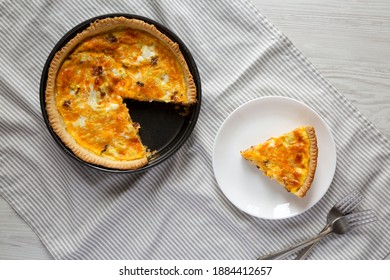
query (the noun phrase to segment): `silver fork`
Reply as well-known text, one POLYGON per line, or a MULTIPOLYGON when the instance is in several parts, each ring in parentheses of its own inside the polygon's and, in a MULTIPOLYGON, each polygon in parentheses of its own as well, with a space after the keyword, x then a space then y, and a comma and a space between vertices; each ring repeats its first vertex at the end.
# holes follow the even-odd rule
MULTIPOLYGON (((363 199, 363 197, 359 191, 355 190, 342 199, 333 206, 329 212, 327 216, 327 223, 323 230, 321 232, 327 229, 334 220, 344 215, 351 213, 358 205, 363 199)), ((316 242, 309 246, 308 246, 301 251, 295 259, 298 260, 305 259, 317 243, 318 242, 316 242)))
POLYGON ((316 242, 322 238, 332 233, 340 234, 344 234, 355 228, 377 221, 376 213, 372 209, 346 215, 338 218, 332 222, 328 228, 312 238, 305 241, 292 246, 286 249, 281 250, 264 256, 258 257, 257 260, 270 260, 281 259, 294 252, 308 245, 312 244, 316 242))

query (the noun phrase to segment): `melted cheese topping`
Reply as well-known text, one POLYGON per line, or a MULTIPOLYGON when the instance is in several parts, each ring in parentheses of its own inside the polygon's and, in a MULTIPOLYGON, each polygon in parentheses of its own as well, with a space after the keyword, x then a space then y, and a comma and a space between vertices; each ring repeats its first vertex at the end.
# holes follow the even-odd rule
POLYGON ((183 70, 172 52, 162 43, 154 37, 146 32, 128 29, 94 36, 82 42, 67 58, 63 63, 57 76, 56 85, 57 90, 56 99, 57 108, 65 123, 67 130, 79 145, 98 155, 104 156, 116 160, 133 160, 145 157, 147 153, 138 136, 139 125, 132 122, 125 104, 123 102, 123 98, 129 98, 141 101, 155 101, 185 103, 187 99, 183 70))
POLYGON ((305 127, 300 127, 279 137, 273 137, 263 143, 241 152, 242 156, 256 164, 258 168, 262 170, 265 175, 275 180, 285 187, 289 191, 295 194, 304 183, 309 173, 310 149, 310 141, 306 131, 305 127))

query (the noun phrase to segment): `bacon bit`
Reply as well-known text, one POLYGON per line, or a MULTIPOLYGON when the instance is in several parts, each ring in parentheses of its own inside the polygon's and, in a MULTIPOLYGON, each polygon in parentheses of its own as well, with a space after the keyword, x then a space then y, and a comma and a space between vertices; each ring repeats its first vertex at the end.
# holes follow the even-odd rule
POLYGON ((110 33, 106 38, 110 43, 114 43, 118 41, 118 40, 115 36, 110 33))
POLYGON ((175 91, 171 94, 170 98, 172 102, 173 101, 177 102, 178 101, 178 97, 176 96, 178 92, 179 91, 175 91))
POLYGON ((158 61, 158 56, 153 56, 151 59, 151 65, 156 66, 158 61))
POLYGON ((68 108, 70 107, 71 101, 69 100, 65 100, 63 103, 63 107, 68 108))
POLYGON ((297 154, 295 158, 295 163, 301 163, 302 161, 302 155, 301 154, 297 154))
POLYGON ((75 96, 76 95, 79 93, 80 89, 80 87, 78 86, 75 92, 75 96))
POLYGON ((109 146, 107 143, 104 147, 104 148, 101 152, 101 154, 107 151, 107 150, 109 146))
POLYGON ((94 82, 95 86, 99 86, 101 84, 101 80, 102 80, 99 75, 95 80, 94 82))
POLYGON ((136 84, 140 87, 144 87, 144 83, 143 83, 139 81, 137 81, 136 84))
POLYGON ((106 94, 105 92, 100 92, 100 97, 103 98, 107 95, 106 94))
POLYGON ((136 122, 134 122, 133 125, 134 128, 137 129, 140 127, 140 124, 136 122))
POLYGON ((102 66, 94 66, 92 69, 92 75, 95 76, 99 76, 103 74, 103 70, 102 66))

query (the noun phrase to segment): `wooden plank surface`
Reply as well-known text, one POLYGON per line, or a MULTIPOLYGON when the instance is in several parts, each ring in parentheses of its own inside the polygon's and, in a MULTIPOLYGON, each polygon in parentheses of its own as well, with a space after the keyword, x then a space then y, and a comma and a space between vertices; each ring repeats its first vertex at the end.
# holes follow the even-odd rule
MULTIPOLYGON (((332 84, 343 94, 390 140, 390 0, 326 0, 252 0, 252 4, 286 35, 332 84)), ((52 257, 31 229, 1 197, 0 199, 0 259, 48 259, 52 257)))
POLYGON ((350 100, 353 105, 381 131, 390 140, 390 0, 329 0, 325 1, 319 0, 251 0, 258 9, 264 15, 288 37, 294 44, 337 89, 350 100))

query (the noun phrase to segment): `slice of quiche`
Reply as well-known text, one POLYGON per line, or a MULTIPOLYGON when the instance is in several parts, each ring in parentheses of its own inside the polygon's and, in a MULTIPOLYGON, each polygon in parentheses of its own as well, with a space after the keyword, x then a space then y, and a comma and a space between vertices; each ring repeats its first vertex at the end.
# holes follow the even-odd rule
POLYGON ((299 197, 304 197, 310 188, 314 178, 317 164, 318 149, 316 135, 314 127, 310 126, 302 126, 293 130, 278 137, 272 137, 263 143, 251 147, 241 152, 241 155, 259 168, 265 175, 283 185, 287 191, 299 197))

